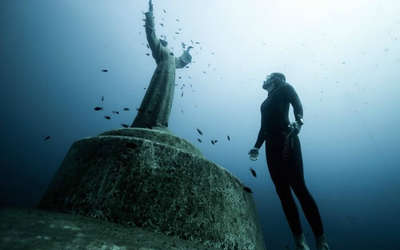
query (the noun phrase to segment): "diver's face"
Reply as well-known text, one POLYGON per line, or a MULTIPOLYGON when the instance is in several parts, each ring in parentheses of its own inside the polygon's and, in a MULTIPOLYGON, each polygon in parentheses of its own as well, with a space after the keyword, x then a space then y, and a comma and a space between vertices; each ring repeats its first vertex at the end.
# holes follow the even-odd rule
POLYGON ((269 76, 268 76, 266 80, 263 83, 263 89, 267 90, 269 93, 274 87, 275 79, 273 77, 269 76))

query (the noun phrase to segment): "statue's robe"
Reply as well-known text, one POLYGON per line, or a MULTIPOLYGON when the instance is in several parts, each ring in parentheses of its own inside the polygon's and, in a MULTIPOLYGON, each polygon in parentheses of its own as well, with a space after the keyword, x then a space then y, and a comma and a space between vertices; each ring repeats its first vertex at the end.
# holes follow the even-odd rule
POLYGON ((152 55, 156 62, 157 66, 142 102, 137 115, 131 127, 139 127, 150 128, 155 127, 164 128, 168 127, 168 122, 173 102, 175 83, 175 74, 176 68, 182 68, 191 62, 191 55, 186 51, 178 58, 166 47, 162 45, 159 39, 155 36, 154 18, 151 12, 147 12, 145 22, 146 34, 149 46, 152 51, 152 55))

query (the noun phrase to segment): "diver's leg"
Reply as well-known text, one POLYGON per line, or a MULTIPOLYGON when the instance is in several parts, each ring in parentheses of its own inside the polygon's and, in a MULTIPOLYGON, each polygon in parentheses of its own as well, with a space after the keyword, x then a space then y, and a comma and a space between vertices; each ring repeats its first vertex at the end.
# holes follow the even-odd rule
POLYGON ((283 168, 282 157, 282 153, 283 143, 279 140, 268 140, 265 145, 266 149, 267 163, 270 175, 275 187, 277 193, 281 202, 282 207, 290 228, 294 236, 303 234, 301 226, 298 210, 293 197, 291 193, 290 187, 287 176, 287 173, 285 173, 285 168, 283 168))
POLYGON ((291 192, 289 182, 288 184, 287 178, 283 178, 279 179, 275 175, 275 178, 273 178, 276 190, 281 202, 283 210, 293 235, 296 248, 296 250, 310 250, 309 246, 307 245, 305 237, 302 231, 298 210, 291 192))
POLYGON ((304 177, 302 156, 300 143, 298 137, 294 137, 294 142, 293 147, 289 161, 290 172, 290 184, 299 201, 304 212, 306 218, 310 225, 317 240, 325 238, 322 222, 320 215, 319 210, 315 201, 309 191, 305 183, 304 177))

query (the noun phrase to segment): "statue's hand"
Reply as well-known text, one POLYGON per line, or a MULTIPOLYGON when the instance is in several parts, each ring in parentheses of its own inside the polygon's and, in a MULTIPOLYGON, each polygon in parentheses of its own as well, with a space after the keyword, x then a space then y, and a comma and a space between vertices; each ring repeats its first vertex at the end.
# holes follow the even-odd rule
POLYGON ((153 7, 152 0, 149 0, 149 12, 153 12, 153 7))
POLYGON ((189 52, 191 48, 192 49, 194 47, 190 46, 189 46, 184 52, 182 56, 181 57, 181 58, 186 64, 191 62, 192 61, 192 57, 189 52))

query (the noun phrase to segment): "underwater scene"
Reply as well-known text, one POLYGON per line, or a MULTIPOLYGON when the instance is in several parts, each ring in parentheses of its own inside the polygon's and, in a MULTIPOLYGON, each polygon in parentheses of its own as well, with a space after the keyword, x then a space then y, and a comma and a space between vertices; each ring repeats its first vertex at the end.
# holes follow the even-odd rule
POLYGON ((44 0, 29 1, 3 0, 0 4, 0 80, 2 88, 0 102, 2 108, 0 166, 0 249, 148 249, 311 250, 400 250, 400 173, 399 157, 400 129, 400 2, 371 0, 336 1, 320 0, 129 0, 112 1, 44 0))

